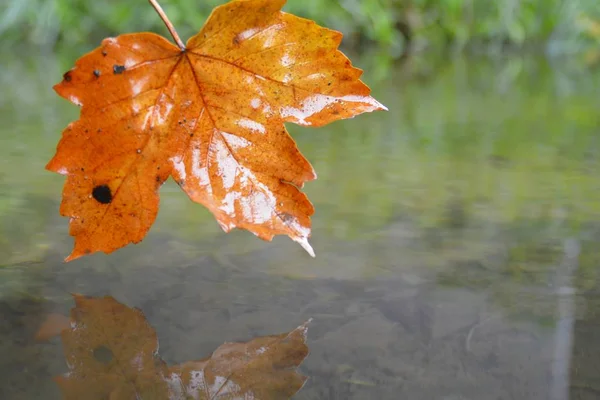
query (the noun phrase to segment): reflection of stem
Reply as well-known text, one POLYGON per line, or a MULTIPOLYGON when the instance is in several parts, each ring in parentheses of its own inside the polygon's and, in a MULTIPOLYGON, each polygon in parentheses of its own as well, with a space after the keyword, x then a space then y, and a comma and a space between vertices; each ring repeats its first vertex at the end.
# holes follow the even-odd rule
POLYGON ((170 21, 160 5, 158 4, 157 0, 148 0, 149 2, 157 12, 171 34, 176 43, 181 50, 185 50, 185 46, 175 29, 173 25, 170 21))

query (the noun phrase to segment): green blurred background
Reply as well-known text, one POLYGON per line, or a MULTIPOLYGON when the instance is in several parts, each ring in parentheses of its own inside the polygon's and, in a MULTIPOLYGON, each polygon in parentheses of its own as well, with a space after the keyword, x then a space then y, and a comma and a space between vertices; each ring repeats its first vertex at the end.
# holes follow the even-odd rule
MULTIPOLYGON (((356 47, 374 42, 385 48, 392 57, 398 57, 409 48, 414 51, 429 49, 446 49, 497 52, 506 50, 535 49, 557 54, 564 54, 597 48, 600 43, 600 2, 595 0, 323 0, 289 1, 285 8, 289 12, 312 19, 329 27, 342 31, 345 35, 345 44, 356 47)), ((127 32, 147 30, 164 32, 164 27, 152 8, 146 5, 144 0, 131 1, 109 0, 103 2, 83 0, 7 0, 0 3, 0 31, 4 44, 29 43, 48 48, 96 43, 104 37, 127 32)), ((163 0, 162 5, 182 36, 187 38, 199 29, 213 7, 224 2, 219 0, 163 0)))

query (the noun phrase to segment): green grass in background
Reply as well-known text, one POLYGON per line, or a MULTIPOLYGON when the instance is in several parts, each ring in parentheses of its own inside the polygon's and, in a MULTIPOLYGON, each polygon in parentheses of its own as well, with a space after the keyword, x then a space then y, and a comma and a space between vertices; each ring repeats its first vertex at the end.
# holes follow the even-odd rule
MULTIPOLYGON (((346 35, 345 44, 357 47, 365 43, 374 43, 386 49, 392 57, 399 56, 409 45, 414 49, 483 49, 487 52, 498 52, 507 49, 535 48, 561 54, 600 48, 600 2, 595 0, 340 0, 289 0, 284 10, 314 20, 322 24, 341 31, 346 35)), ((85 0, 7 0, 0 3, 0 31, 4 44, 12 45, 26 43, 44 47, 65 46, 84 46, 97 43, 104 37, 126 32, 147 31, 166 32, 159 18, 145 0, 109 0, 101 2, 85 0)), ((182 36, 187 37, 199 30, 212 8, 225 2, 221 0, 163 0, 162 5, 182 36)))

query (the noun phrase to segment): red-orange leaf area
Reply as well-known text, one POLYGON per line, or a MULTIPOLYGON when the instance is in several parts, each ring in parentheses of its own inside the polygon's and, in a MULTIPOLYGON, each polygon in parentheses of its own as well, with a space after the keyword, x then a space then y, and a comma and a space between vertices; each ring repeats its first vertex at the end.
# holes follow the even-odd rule
POLYGON ((307 126, 321 126, 333 121, 386 108, 369 95, 370 89, 358 79, 362 73, 338 49, 343 34, 318 26, 313 22, 280 11, 285 0, 234 0, 215 9, 200 32, 188 41, 184 50, 153 33, 136 33, 105 39, 100 47, 83 56, 54 88, 59 95, 81 107, 80 119, 70 124, 64 131, 55 155, 46 168, 67 176, 60 213, 70 217, 70 234, 76 238, 74 248, 67 261, 95 251, 111 252, 130 243, 141 242, 154 221, 159 207, 158 189, 170 175, 192 200, 208 208, 226 232, 235 227, 249 230, 262 239, 271 240, 274 235, 285 234, 314 255, 308 241, 313 206, 301 190, 305 182, 317 178, 314 171, 285 129, 285 121, 307 126))

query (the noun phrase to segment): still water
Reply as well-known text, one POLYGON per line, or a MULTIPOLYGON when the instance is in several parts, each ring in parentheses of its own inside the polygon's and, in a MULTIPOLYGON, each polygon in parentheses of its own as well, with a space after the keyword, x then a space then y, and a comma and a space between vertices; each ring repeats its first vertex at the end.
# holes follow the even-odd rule
POLYGON ((170 364, 208 356, 224 341, 247 341, 254 337, 288 331, 313 317, 308 333, 309 355, 299 370, 311 378, 295 399, 441 399, 445 400, 564 399, 600 399, 600 201, 600 73, 573 62, 517 57, 496 60, 464 59, 438 61, 412 60, 401 66, 369 65, 369 58, 356 62, 371 72, 364 78, 391 112, 366 115, 319 129, 289 127, 301 150, 313 164, 319 177, 305 188, 316 209, 311 242, 318 256, 313 260, 298 245, 283 237, 268 244, 243 231, 224 234, 207 211, 192 202, 171 182, 162 187, 159 216, 145 241, 108 255, 97 254, 64 264, 72 246, 67 220, 58 215, 63 178, 44 170, 66 123, 77 118, 78 109, 52 93, 51 87, 75 59, 27 55, 7 58, 0 74, 0 249, 0 399, 60 399, 60 393, 52 378, 67 371, 60 340, 37 344, 33 337, 48 313, 68 313, 73 304, 70 292, 96 296, 110 295, 126 305, 140 308, 159 336, 161 356, 170 364))

